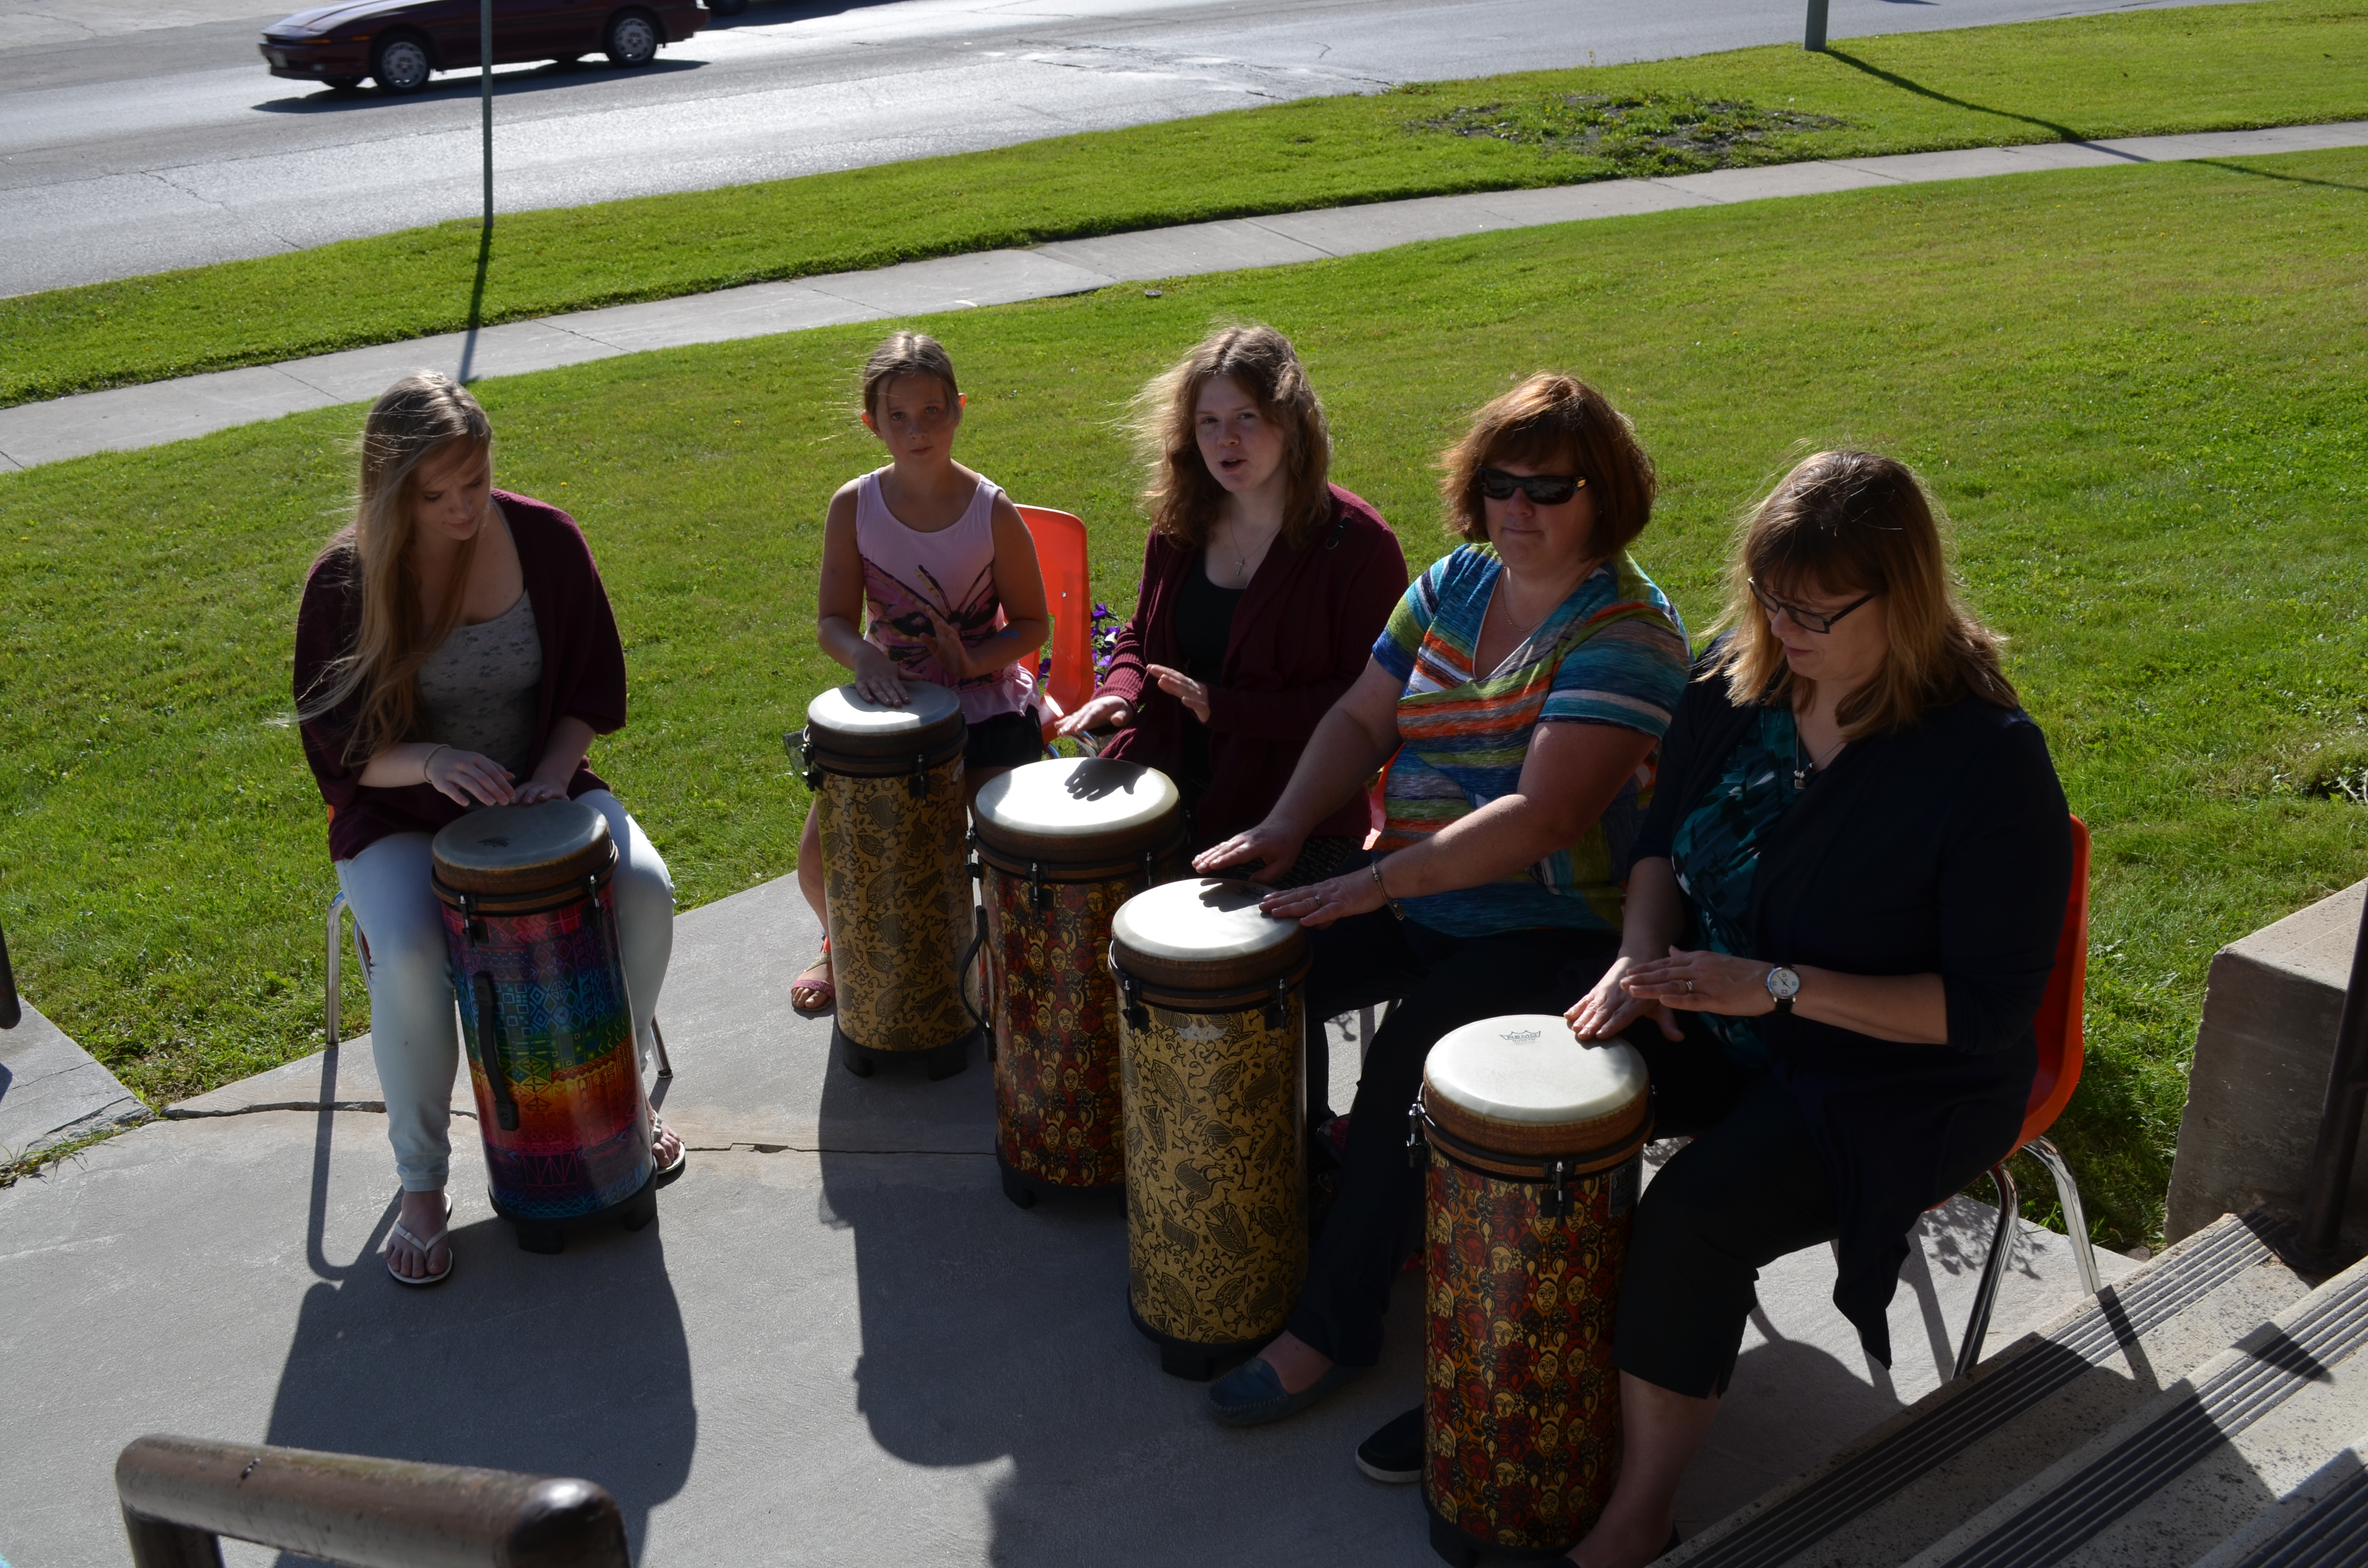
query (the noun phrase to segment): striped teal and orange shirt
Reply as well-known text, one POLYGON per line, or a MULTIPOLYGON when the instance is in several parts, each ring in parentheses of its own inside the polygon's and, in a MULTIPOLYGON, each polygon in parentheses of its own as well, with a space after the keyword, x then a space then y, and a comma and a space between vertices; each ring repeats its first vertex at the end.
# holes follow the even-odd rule
MULTIPOLYGON (((1679 614, 1660 589, 1625 554, 1594 572, 1492 672, 1475 679, 1474 649, 1502 565, 1492 547, 1466 544, 1435 564, 1412 583, 1372 650, 1373 660, 1406 683, 1397 709, 1402 746, 1384 773, 1381 852, 1405 847, 1500 797, 1516 792, 1534 727, 1552 721, 1607 724, 1661 737, 1688 683, 1689 644, 1679 614)), ((1404 901, 1407 916, 1447 934, 1470 937, 1539 926, 1618 931, 1632 846, 1650 802, 1657 747, 1579 841, 1499 881, 1404 901)))

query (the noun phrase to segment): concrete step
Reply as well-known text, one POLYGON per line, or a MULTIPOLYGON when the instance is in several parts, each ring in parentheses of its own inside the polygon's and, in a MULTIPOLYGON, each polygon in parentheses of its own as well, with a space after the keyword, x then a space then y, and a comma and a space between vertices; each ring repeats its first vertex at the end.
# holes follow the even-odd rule
POLYGON ((2233 1215, 2205 1229, 2047 1326, 2002 1346, 1964 1380, 1949 1382, 1822 1464, 1781 1485, 1689 1541, 1664 1562, 1695 1568, 1889 1568, 1964 1523, 2125 1417, 2307 1293, 2307 1287, 2233 1215))
POLYGON ((2301 1485, 2289 1492, 2279 1503, 2197 1563, 2194 1568, 2350 1568, 2368 1560, 2368 1433, 2363 1433, 2301 1485))
POLYGON ((2368 1358, 2353 1354, 2368 1344, 2368 1261, 2362 1262, 2288 1306, 2120 1422, 1909 1560, 1909 1568, 2110 1568, 2194 1563, 2269 1512, 2285 1494, 2304 1485, 2368 1420, 2368 1358))

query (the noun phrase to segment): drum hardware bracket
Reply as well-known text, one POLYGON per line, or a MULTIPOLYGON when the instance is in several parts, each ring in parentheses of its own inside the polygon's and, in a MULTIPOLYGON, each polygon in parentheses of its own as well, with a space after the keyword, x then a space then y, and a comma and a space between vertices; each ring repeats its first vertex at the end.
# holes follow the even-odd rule
POLYGON ((1424 1107, 1418 1096, 1410 1107, 1407 1115, 1407 1131, 1406 1145, 1409 1168, 1422 1169, 1427 1143, 1424 1130, 1424 1107))
POLYGON ((1133 976, 1121 974, 1121 984, 1125 1021, 1132 1028, 1147 1029, 1151 1021, 1148 1010, 1141 1002, 1139 983, 1133 976))
POLYGON ((1541 1213, 1547 1218, 1566 1218, 1574 1210, 1574 1196, 1567 1183, 1570 1162, 1558 1158, 1549 1166, 1547 1188, 1541 1204, 1541 1213))
POLYGON ((803 729, 784 734, 785 748, 797 759, 805 784, 810 792, 821 787, 822 774, 814 760, 814 754, 809 731, 803 729))
POLYGON ((462 892, 458 895, 458 905, 463 916, 464 933, 472 944, 484 943, 487 938, 487 927, 478 911, 476 900, 472 894, 462 892))
POLYGON ((929 787, 926 754, 916 752, 914 756, 912 772, 907 782, 908 791, 914 800, 923 800, 928 797, 929 787))
POLYGON ((1265 1021, 1269 1028, 1281 1028, 1288 1022, 1291 983, 1288 977, 1280 977, 1270 983, 1269 1002, 1264 1011, 1265 1021))
POLYGON ((509 1081, 497 993, 490 972, 480 970, 471 978, 477 1016, 480 1054, 495 1105, 497 1123, 503 1131, 517 1131, 520 1120, 509 1081))
POLYGON ((1029 898, 1031 910, 1041 913, 1047 907, 1048 897, 1044 881, 1044 867, 1041 861, 1030 861, 1030 879, 1029 898))

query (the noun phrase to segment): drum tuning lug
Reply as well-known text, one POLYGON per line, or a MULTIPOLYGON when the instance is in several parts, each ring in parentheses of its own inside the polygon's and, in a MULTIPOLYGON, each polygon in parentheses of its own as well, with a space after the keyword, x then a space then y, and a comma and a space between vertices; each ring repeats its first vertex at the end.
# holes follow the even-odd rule
POLYGON ((1150 1024, 1149 1013, 1140 1001, 1138 983, 1132 976, 1122 978, 1121 991, 1125 1021, 1132 1028, 1139 1030, 1147 1029, 1150 1024))
POLYGON ((914 757, 913 770, 908 779, 908 790, 914 800, 922 800, 928 797, 929 784, 926 764, 927 760, 926 754, 916 753, 914 757))
POLYGON ((1557 1160, 1549 1166, 1549 1186, 1542 1210, 1545 1218, 1566 1218, 1573 1210, 1573 1196, 1566 1182, 1568 1172, 1567 1162, 1557 1160))
POLYGON ((1030 908, 1040 914, 1047 907, 1047 893, 1043 879, 1043 865, 1040 862, 1031 861, 1030 868, 1030 878, 1029 894, 1030 908))
POLYGON ((1289 1020, 1288 998, 1290 986, 1288 980, 1279 979, 1271 983, 1269 1002, 1264 1014, 1265 1020, 1269 1028, 1281 1028, 1289 1020))
POLYGON ((1410 1107, 1407 1115, 1407 1132, 1406 1140, 1409 1168, 1421 1168, 1423 1153, 1427 1145, 1423 1129, 1423 1105, 1418 1097, 1410 1107))

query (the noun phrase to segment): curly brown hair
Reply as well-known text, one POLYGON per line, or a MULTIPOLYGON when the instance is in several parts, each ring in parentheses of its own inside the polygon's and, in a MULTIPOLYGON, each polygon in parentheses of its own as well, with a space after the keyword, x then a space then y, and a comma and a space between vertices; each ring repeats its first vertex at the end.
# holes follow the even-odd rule
POLYGON ((1479 470, 1512 462, 1583 478, 1594 506, 1594 528, 1588 553, 1599 559, 1610 558, 1631 544, 1645 528, 1658 485, 1656 472, 1629 422, 1600 392, 1577 377, 1541 371, 1475 412, 1466 435, 1440 458, 1448 528, 1471 543, 1487 540, 1479 470))
POLYGON ((1291 343, 1277 330, 1260 324, 1224 327, 1202 340, 1181 361, 1146 384, 1134 400, 1136 437, 1148 472, 1143 496, 1154 530, 1187 551, 1204 547, 1224 493, 1199 449, 1194 423, 1196 402, 1207 381, 1222 377, 1234 381, 1256 400, 1261 415, 1283 431, 1288 481, 1281 540, 1293 551, 1306 543, 1332 517, 1327 474, 1331 443, 1323 410, 1291 343))

